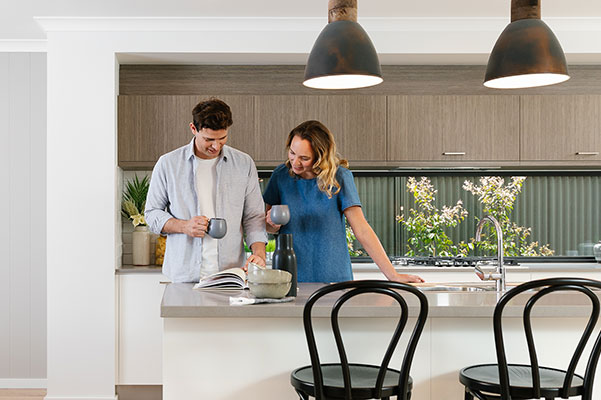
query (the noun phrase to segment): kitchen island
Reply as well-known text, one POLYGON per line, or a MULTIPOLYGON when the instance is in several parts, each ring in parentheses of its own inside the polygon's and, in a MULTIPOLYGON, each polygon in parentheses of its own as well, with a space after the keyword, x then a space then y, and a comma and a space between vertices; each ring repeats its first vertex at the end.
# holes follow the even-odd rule
MULTIPOLYGON (((229 306, 229 296, 249 296, 245 291, 222 292, 193 290, 191 284, 167 284, 161 306, 163 322, 163 399, 170 400, 190 398, 213 399, 298 399, 289 382, 289 374, 295 368, 310 363, 302 324, 302 311, 307 298, 321 284, 300 284, 298 296, 294 302, 266 305, 229 306)), ((417 349, 411 372, 414 382, 413 400, 463 399, 463 388, 458 381, 458 371, 464 366, 495 361, 492 327, 492 313, 499 296, 496 292, 480 291, 476 292, 427 292, 429 304, 429 317, 417 349)), ((536 344, 540 350, 540 365, 565 367, 563 360, 570 356, 591 308, 581 296, 568 293, 557 293, 544 298, 533 312, 536 344)), ((391 299, 364 294, 347 306, 342 315, 341 325, 350 360, 379 363, 399 312, 391 299)), ((528 362, 521 321, 521 307, 530 295, 520 295, 506 310, 505 333, 509 362, 528 362)), ((314 308, 316 334, 323 362, 338 361, 328 318, 332 299, 326 299, 314 308)), ((411 297, 408 301, 410 317, 417 316, 417 303, 411 297)), ((398 352, 391 362, 392 368, 400 366, 402 354, 398 352)), ((402 349, 407 340, 405 336, 400 343, 402 349)))

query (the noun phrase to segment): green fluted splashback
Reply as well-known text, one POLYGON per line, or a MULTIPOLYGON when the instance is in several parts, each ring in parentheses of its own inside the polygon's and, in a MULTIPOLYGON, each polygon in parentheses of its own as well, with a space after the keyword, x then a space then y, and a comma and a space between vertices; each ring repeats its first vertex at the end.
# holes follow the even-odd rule
POLYGON ((401 204, 401 178, 390 176, 371 176, 369 177, 355 177, 355 181, 360 197, 363 210, 367 220, 377 234, 385 249, 389 255, 396 255, 400 254, 401 245, 401 230, 398 223, 395 220, 395 216, 399 213, 399 209, 401 204))
MULTIPOLYGON (((535 175, 528 176, 516 201, 511 219, 519 225, 532 228, 532 240, 537 241, 541 244, 549 244, 557 256, 592 255, 592 245, 601 239, 601 176, 589 175, 535 175)), ((420 178, 420 174, 401 176, 384 172, 380 175, 372 173, 363 177, 361 173, 355 173, 355 181, 366 218, 378 236, 389 255, 399 256, 405 254, 406 250, 407 235, 402 226, 394 220, 403 206, 406 215, 414 205, 413 196, 405 189, 408 176, 420 178)), ((460 198, 469 215, 457 228, 446 230, 453 242, 468 241, 474 236, 476 224, 475 216, 482 217, 482 208, 475 196, 461 188, 467 179, 477 184, 480 176, 455 176, 447 174, 428 176, 437 192, 435 204, 440 210, 443 205, 453 206, 460 198)), ((263 177, 260 188, 264 190, 269 177, 263 177)), ((511 179, 507 175, 506 182, 511 179)))

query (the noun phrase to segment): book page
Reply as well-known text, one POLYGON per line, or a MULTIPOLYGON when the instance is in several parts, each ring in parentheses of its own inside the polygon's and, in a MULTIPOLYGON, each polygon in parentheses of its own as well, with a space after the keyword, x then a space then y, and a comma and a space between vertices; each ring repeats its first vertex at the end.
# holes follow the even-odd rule
POLYGON ((246 286, 246 274, 242 268, 230 268, 213 274, 201 280, 193 287, 196 289, 212 288, 213 289, 244 289, 246 286))

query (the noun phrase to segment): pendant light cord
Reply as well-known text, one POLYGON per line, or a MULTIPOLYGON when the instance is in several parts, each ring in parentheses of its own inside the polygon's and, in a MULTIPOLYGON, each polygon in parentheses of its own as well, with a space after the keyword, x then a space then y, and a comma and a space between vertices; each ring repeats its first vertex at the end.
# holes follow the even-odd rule
POLYGON ((541 13, 540 0, 512 0, 511 5, 511 23, 517 20, 526 19, 541 19, 541 13))
POLYGON ((357 22, 357 0, 328 0, 328 23, 339 21, 350 21, 357 22))

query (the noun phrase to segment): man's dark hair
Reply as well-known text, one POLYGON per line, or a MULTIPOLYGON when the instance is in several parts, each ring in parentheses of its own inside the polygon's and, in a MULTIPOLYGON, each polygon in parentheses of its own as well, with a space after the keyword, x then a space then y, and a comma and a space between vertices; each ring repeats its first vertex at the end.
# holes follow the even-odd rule
POLYGON ((220 130, 229 128, 233 123, 231 109, 226 103, 216 98, 212 98, 201 102, 195 106, 192 112, 193 118, 193 123, 196 129, 199 130, 205 128, 213 130, 220 130))

